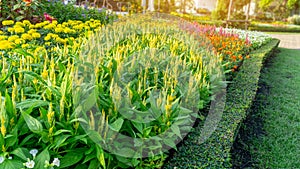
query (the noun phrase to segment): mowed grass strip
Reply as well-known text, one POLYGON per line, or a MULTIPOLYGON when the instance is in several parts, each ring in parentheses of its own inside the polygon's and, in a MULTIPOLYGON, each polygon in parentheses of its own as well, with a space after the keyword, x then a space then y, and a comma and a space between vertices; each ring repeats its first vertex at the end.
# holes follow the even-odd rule
POLYGON ((251 112, 263 119, 263 129, 265 134, 262 136, 253 136, 249 146, 251 157, 251 161, 253 162, 254 168, 300 168, 300 88, 300 50, 295 50, 280 48, 280 53, 273 57, 268 64, 263 70, 261 77, 261 83, 264 85, 265 91, 259 93, 257 96, 258 101, 256 107, 255 112, 251 112))

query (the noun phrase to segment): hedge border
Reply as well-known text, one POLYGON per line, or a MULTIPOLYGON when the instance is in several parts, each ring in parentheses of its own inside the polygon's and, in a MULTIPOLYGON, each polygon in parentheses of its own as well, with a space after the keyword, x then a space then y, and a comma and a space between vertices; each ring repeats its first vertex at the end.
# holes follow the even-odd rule
POLYGON ((271 41, 257 50, 251 52, 251 58, 245 60, 239 71, 231 84, 227 88, 226 103, 222 118, 218 125, 218 126, 214 133, 208 139, 205 143, 200 144, 198 140, 201 133, 201 126, 197 126, 194 131, 189 134, 186 139, 170 159, 165 163, 163 168, 171 169, 178 168, 218 168, 216 169, 225 168, 232 168, 230 151, 240 126, 244 119, 246 118, 248 110, 251 106, 256 94, 261 70, 266 59, 270 57, 278 46, 280 41, 277 39, 272 39, 271 41))

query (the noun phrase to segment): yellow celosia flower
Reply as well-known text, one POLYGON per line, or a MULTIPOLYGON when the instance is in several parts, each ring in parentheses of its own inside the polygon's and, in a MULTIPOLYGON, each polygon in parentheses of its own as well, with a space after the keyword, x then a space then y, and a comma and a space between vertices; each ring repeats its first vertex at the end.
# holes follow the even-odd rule
POLYGON ((15 24, 14 23, 14 21, 12 20, 4 20, 3 22, 2 20, 2 25, 6 26, 11 25, 15 24))

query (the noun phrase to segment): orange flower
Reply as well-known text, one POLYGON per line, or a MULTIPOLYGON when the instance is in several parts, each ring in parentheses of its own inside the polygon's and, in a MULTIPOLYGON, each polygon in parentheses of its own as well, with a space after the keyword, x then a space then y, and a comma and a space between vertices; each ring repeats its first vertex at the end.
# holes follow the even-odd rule
POLYGON ((244 60, 243 59, 242 55, 240 55, 238 56, 240 60, 244 60))
POLYGON ((248 55, 245 57, 248 59, 251 57, 248 55))
POLYGON ((33 0, 24 0, 22 1, 26 3, 26 6, 30 6, 32 1, 33 0))

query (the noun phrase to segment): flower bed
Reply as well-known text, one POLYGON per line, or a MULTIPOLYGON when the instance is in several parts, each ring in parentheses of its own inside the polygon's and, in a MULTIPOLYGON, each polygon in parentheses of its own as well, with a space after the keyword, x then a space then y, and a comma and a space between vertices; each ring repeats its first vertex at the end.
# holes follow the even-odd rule
POLYGON ((229 33, 210 27, 178 21, 174 22, 146 17, 140 17, 117 22, 113 25, 103 26, 99 20, 56 22, 44 22, 33 24, 26 20, 21 22, 7 21, 1 22, 5 26, 0 33, 0 69, 2 73, 0 77, 0 107, 1 127, 0 142, 2 146, 0 162, 0 166, 21 168, 34 166, 35 168, 52 167, 68 168, 72 167, 83 168, 143 167, 158 168, 162 166, 166 156, 166 152, 171 148, 176 148, 176 144, 190 131, 196 118, 203 119, 204 117, 198 110, 202 110, 209 103, 213 88, 223 81, 222 75, 229 72, 234 73, 251 51, 249 38, 241 38, 235 33, 229 33), (154 136, 163 135, 163 139, 154 136), (122 134, 121 138, 116 132, 122 134))

